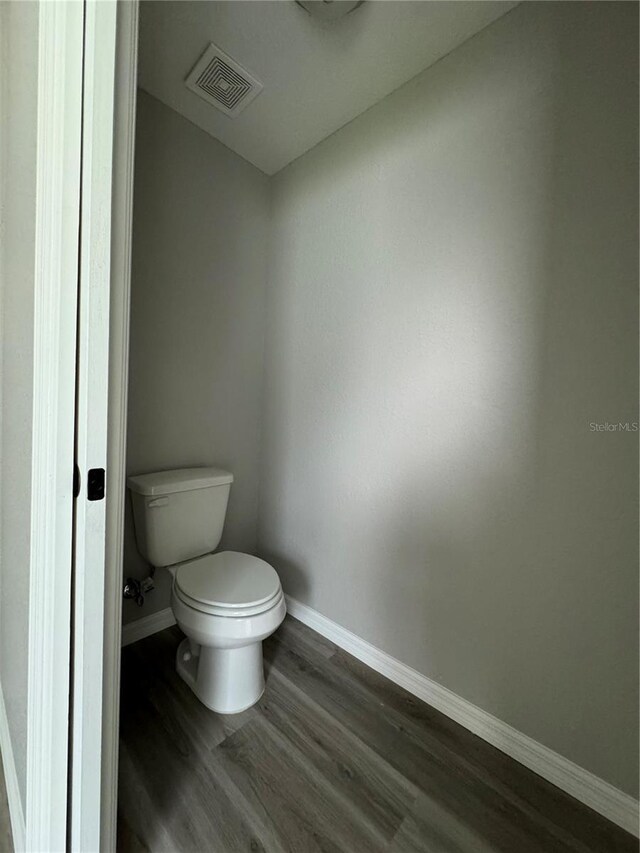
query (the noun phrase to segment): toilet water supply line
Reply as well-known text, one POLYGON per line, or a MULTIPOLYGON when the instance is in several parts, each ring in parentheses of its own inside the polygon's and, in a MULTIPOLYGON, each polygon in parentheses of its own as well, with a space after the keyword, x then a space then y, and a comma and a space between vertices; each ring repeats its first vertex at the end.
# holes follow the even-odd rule
POLYGON ((123 597, 126 599, 133 599, 139 607, 143 606, 145 593, 151 592, 155 587, 153 579, 156 567, 150 566, 150 573, 147 577, 140 581, 132 577, 127 577, 123 590, 123 597))

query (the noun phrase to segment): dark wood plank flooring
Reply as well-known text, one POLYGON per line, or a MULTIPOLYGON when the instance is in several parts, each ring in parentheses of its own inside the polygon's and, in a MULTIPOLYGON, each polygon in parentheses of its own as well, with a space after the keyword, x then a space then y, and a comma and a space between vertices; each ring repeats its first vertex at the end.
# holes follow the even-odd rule
POLYGON ((13 853, 14 849, 9 808, 7 795, 6 784, 2 764, 0 761, 0 850, 4 853, 13 853))
POLYGON ((173 627, 123 650, 118 848, 123 853, 147 851, 238 853, 253 851, 291 853, 542 853, 627 853, 638 850, 638 841, 469 732, 377 674, 289 616, 281 628, 264 645, 267 688, 260 703, 238 716, 215 715, 201 704, 175 673, 174 655, 182 633, 173 627))

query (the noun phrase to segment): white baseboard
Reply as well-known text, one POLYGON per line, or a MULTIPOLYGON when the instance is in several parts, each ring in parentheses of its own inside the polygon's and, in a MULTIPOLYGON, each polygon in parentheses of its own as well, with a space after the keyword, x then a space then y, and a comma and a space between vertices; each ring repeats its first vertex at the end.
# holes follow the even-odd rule
POLYGON ((630 796, 576 764, 517 730, 374 646, 306 605, 286 595, 288 613, 393 682, 444 714, 622 828, 637 837, 639 833, 639 803, 630 796))
POLYGON ((133 621, 123 625, 122 632, 122 646, 126 646, 139 640, 172 626, 177 624, 171 608, 166 608, 148 616, 133 621))
POLYGON ((2 763, 10 816, 14 849, 15 853, 22 853, 26 847, 26 827, 23 807, 18 782, 3 693, 0 685, 0 748, 2 755, 2 763))

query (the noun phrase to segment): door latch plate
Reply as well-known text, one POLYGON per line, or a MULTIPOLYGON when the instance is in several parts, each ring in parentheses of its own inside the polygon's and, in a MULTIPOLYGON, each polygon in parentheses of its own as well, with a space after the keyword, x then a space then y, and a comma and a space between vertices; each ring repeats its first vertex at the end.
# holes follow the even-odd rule
POLYGON ((96 501, 103 500, 105 496, 105 469, 101 468, 93 468, 88 471, 87 486, 87 499, 90 501, 96 501))

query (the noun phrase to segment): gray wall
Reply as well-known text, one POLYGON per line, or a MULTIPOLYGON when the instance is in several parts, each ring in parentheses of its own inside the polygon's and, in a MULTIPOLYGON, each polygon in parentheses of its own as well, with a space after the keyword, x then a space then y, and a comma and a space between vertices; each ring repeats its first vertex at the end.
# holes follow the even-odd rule
POLYGON ((589 423, 637 419, 637 5, 622 3, 528 3, 517 8, 274 177, 259 552, 275 562, 287 592, 443 685, 631 794, 637 794, 637 605, 637 435, 591 431, 589 423))
POLYGON ((32 430, 33 354, 37 92, 39 3, 0 2, 0 109, 2 133, 0 149, 0 457, 2 464, 0 471, 0 675, 21 798, 25 808, 26 768, 28 633, 32 430))
MULTIPOLYGON (((268 215, 267 177, 145 92, 139 92, 135 176, 127 472, 136 473, 205 464, 217 465, 233 472, 235 476, 221 547, 252 551, 256 548, 264 334, 265 270, 268 215)), ((143 611, 125 601, 124 622, 169 606, 169 574, 160 569, 156 576, 158 588, 149 595, 143 611)), ((128 500, 125 538, 124 571, 142 578, 147 572, 136 549, 128 500)))

